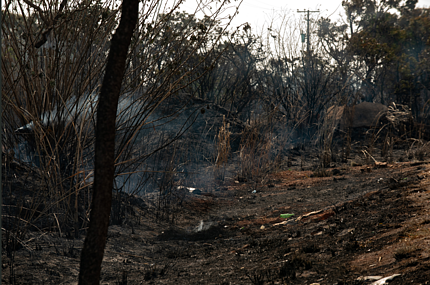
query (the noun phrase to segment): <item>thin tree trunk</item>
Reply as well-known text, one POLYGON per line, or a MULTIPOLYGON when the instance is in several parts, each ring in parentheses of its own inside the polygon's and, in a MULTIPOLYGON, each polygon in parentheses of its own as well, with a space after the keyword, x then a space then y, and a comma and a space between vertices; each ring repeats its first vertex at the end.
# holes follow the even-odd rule
POLYGON ((118 102, 122 82, 125 70, 125 64, 132 35, 138 19, 138 6, 139 0, 123 0, 122 7, 122 13, 120 23, 111 41, 111 45, 107 63, 106 70, 101 89, 97 113, 97 120, 95 150, 95 167, 93 196, 89 227, 82 252, 81 257, 79 280, 79 285, 93 284, 99 284, 100 278, 102 260, 106 243, 110 212, 111 208, 114 173, 115 137, 115 125, 118 102))

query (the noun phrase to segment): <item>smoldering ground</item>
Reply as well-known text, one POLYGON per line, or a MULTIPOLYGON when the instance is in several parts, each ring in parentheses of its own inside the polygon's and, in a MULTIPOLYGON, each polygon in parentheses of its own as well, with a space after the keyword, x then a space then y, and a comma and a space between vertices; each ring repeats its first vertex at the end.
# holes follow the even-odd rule
MULTIPOLYGON (((115 184, 117 189, 127 189, 127 192, 140 193, 145 192, 164 179, 160 173, 164 171, 170 172, 185 179, 200 171, 198 166, 212 163, 214 159, 217 132, 224 120, 229 126, 233 151, 237 151, 240 140, 239 136, 245 127, 244 123, 230 115, 228 111, 212 103, 191 98, 188 94, 179 94, 168 99, 156 108, 144 92, 124 93, 119 100, 117 118, 116 147, 117 159, 115 184)), ((94 134, 98 94, 94 92, 79 98, 73 97, 62 104, 57 105, 37 118, 29 116, 27 124, 16 129, 16 140, 14 144, 15 159, 36 167, 43 167, 41 160, 48 157, 63 161, 63 165, 74 165, 75 172, 82 172, 86 182, 91 182, 94 134), (72 154, 80 146, 81 157, 77 158, 72 154)))

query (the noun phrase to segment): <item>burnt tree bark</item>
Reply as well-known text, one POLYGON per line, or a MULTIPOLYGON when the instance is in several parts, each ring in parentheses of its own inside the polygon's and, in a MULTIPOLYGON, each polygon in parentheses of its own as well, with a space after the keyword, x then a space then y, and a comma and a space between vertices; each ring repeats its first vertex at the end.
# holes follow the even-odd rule
POLYGON ((93 198, 92 202, 89 227, 82 252, 80 265, 79 282, 80 285, 92 284, 99 284, 100 278, 102 260, 106 243, 110 212, 111 208, 114 173, 115 137, 115 130, 116 116, 121 86, 125 71, 125 64, 132 35, 138 19, 138 8, 139 0, 123 0, 120 24, 112 38, 105 74, 100 93, 97 114, 96 139, 95 146, 95 164, 93 198))

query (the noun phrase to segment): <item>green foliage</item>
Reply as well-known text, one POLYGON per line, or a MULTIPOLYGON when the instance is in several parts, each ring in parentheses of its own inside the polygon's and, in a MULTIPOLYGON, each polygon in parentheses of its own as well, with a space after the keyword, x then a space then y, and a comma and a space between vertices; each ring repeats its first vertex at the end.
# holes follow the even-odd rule
POLYGON ((384 103, 392 101, 410 106, 417 117, 421 115, 421 102, 426 99, 422 93, 427 87, 429 83, 427 59, 428 57, 430 36, 429 31, 430 15, 427 9, 415 9, 416 1, 344 1, 343 3, 352 26, 357 28, 352 34, 348 44, 348 49, 352 56, 363 63, 364 72, 361 73, 365 86, 366 93, 374 93, 369 99, 377 99, 384 103))

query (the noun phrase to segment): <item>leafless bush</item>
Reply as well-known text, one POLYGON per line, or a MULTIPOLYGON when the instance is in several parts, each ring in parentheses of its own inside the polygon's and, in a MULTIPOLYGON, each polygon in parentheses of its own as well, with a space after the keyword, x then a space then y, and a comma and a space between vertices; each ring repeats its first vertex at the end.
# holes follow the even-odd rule
MULTIPOLYGON (((35 190, 27 194, 34 205, 43 199, 44 207, 40 214, 28 217, 30 224, 35 219, 45 219, 60 232, 71 231, 78 235, 79 229, 86 225, 88 218, 88 207, 91 200, 95 114, 99 85, 103 76, 111 37, 119 17, 119 10, 116 2, 108 1, 94 3, 90 1, 46 1, 37 5, 27 1, 6 1, 4 10, 3 41, 2 49, 3 97, 5 133, 3 140, 5 149, 18 164, 25 165, 33 174, 35 190)), ((170 145, 181 136, 192 123, 196 112, 184 112, 187 101, 173 100, 182 89, 199 79, 191 76, 203 63, 211 65, 222 51, 216 47, 228 24, 222 25, 217 21, 226 5, 226 1, 200 21, 192 15, 176 13, 183 1, 173 2, 170 9, 163 1, 155 0, 142 5, 138 27, 133 38, 117 118, 116 167, 115 190, 120 191, 131 191, 138 192, 144 190, 157 171, 164 172, 164 163, 158 163, 157 159, 174 162, 174 154, 170 157, 153 155, 170 145), (210 46, 206 40, 211 37, 210 46)), ((171 180, 176 166, 172 163, 164 174, 164 181, 171 180)), ((170 182, 161 182, 156 189, 163 193, 170 182)), ((205 69, 199 73, 204 76, 205 69)))

